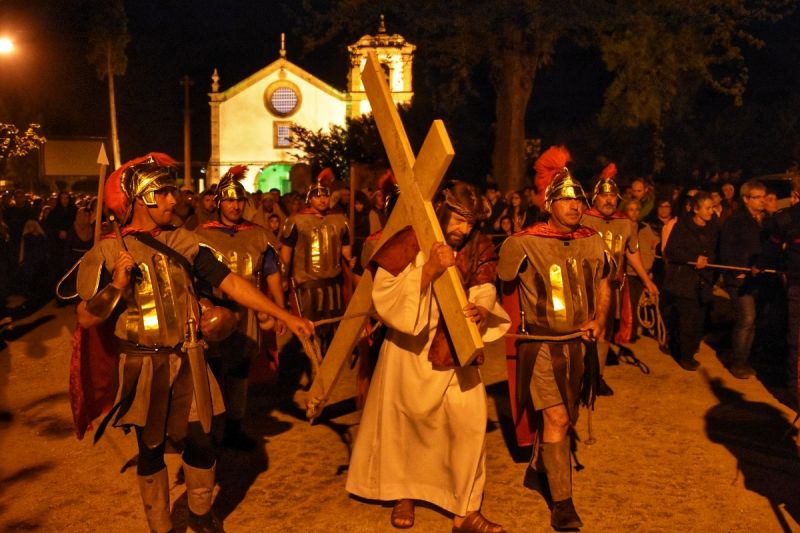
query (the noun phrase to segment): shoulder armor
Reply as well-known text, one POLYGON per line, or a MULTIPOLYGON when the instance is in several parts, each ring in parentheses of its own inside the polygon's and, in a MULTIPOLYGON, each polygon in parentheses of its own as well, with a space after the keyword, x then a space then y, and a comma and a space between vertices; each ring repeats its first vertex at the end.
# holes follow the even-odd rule
POLYGON ((97 292, 105 262, 99 244, 88 251, 81 259, 77 277, 76 286, 78 294, 82 300, 90 300, 97 292))
POLYGON ((296 225, 296 219, 294 214, 286 219, 283 225, 281 232, 281 237, 288 238, 292 232, 296 225))

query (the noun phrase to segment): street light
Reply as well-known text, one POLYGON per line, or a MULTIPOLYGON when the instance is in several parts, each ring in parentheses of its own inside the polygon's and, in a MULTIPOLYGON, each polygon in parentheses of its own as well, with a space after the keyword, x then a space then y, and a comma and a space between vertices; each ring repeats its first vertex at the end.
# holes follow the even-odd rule
POLYGON ((9 54, 13 52, 14 48, 14 44, 12 40, 7 37, 0 37, 0 54, 9 54))

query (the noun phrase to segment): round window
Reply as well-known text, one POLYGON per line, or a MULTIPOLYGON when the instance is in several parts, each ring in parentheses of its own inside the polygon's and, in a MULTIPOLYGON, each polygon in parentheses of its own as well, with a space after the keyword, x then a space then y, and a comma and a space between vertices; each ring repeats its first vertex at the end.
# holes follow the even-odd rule
POLYGON ((270 85, 265 92, 264 98, 266 107, 273 114, 282 117, 286 117, 292 115, 298 110, 301 103, 301 99, 300 92, 297 86, 290 82, 284 81, 280 81, 270 85))

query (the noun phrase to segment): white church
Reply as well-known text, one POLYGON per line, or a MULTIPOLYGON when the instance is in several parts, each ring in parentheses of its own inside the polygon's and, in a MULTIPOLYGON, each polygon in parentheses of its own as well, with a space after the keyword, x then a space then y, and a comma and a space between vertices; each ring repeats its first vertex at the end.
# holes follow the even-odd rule
POLYGON ((361 79, 368 52, 374 51, 385 70, 395 103, 409 106, 413 97, 412 82, 412 64, 415 47, 398 34, 388 34, 382 16, 377 34, 364 36, 348 47, 350 63, 346 91, 340 91, 287 60, 283 34, 278 59, 226 90, 220 92, 219 75, 216 68, 212 76, 212 91, 209 95, 211 111, 211 155, 207 170, 207 184, 215 183, 230 166, 244 164, 250 168, 243 183, 249 190, 277 188, 285 193, 290 190, 289 173, 299 154, 291 148, 290 134, 293 123, 314 131, 328 129, 332 124, 344 126, 346 118, 371 112, 361 79))

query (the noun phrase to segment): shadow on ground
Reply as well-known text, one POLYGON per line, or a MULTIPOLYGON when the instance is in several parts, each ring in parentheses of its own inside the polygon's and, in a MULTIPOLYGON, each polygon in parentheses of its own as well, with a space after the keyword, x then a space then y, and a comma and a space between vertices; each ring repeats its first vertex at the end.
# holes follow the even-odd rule
POLYGON ((746 489, 760 494, 769 501, 777 522, 783 531, 792 531, 781 508, 796 522, 800 522, 800 461, 794 440, 797 430, 781 411, 765 403, 748 401, 738 392, 725 386, 719 378, 712 379, 705 373, 706 381, 719 402, 706 413, 705 418, 707 435, 711 441, 723 445, 737 460, 737 471, 730 474, 734 480, 741 474, 746 489))

